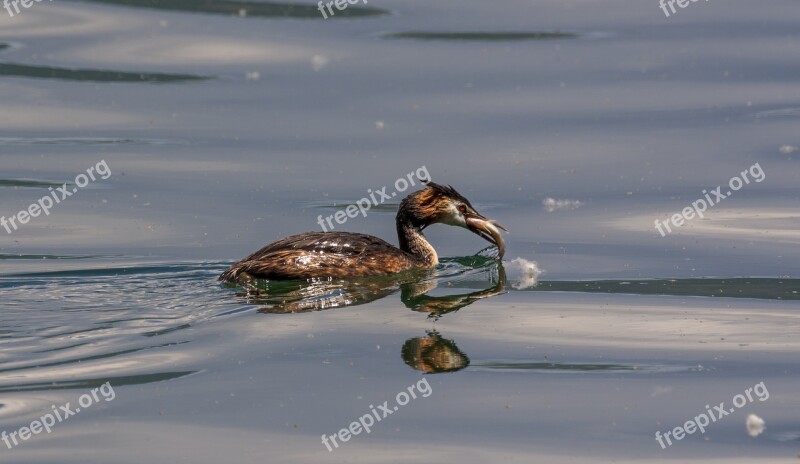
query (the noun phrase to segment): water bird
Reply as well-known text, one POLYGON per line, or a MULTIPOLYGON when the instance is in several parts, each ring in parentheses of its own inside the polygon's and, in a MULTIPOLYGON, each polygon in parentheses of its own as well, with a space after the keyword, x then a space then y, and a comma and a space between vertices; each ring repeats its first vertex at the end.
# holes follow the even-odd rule
POLYGON ((318 278, 340 278, 390 275, 413 269, 429 269, 438 265, 438 256, 434 248, 427 240, 422 231, 431 224, 439 223, 466 228, 498 247, 498 259, 502 259, 505 251, 505 243, 498 229, 508 230, 500 224, 479 214, 467 199, 450 186, 444 186, 428 181, 426 187, 409 195, 401 201, 396 217, 396 224, 399 248, 379 238, 365 234, 345 232, 308 232, 290 236, 269 244, 233 265, 219 276, 219 281, 232 282, 247 282, 255 279, 278 280, 304 280, 318 278))

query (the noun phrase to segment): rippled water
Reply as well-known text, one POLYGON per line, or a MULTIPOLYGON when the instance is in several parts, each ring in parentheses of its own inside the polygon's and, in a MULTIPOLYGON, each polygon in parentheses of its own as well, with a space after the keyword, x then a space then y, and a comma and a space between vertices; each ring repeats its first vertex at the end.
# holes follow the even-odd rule
MULTIPOLYGON (((11 18, 0 8, 0 216, 8 218, 63 187, 74 194, 9 233, 0 226, 0 432, 15 433, 68 401, 74 409, 83 396, 109 382, 115 394, 10 448, 0 441, 0 462, 495 462, 641 462, 646 460, 788 462, 800 451, 797 359, 800 221, 797 158, 800 87, 797 81, 799 8, 790 0, 697 2, 666 19, 657 2, 553 0, 532 2, 355 2, 326 21, 313 3, 164 0, 38 2, 11 18), (425 230, 442 259, 435 271, 388 278, 259 283, 248 288, 218 283, 215 278, 233 262, 278 237, 319 228, 317 221, 424 166, 436 182, 454 185, 482 213, 508 226, 506 260, 499 263, 484 241, 463 230, 438 225, 425 230), (653 227, 755 164, 766 174, 663 238, 653 227), (321 441, 425 378, 431 395, 413 398, 374 426, 329 452, 321 441), (655 439, 723 401, 729 409, 734 397, 762 382, 768 393, 663 449, 655 439), (104 159, 112 175, 83 185, 77 176, 104 159), (767 429, 753 438, 744 424, 749 413, 763 418, 767 429)), ((397 196, 336 229, 363 232, 394 241, 397 196)))

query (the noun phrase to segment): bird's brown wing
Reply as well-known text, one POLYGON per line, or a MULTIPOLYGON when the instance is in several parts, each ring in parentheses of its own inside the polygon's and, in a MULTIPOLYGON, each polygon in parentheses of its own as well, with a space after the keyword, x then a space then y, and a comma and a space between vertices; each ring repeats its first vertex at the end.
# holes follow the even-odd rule
POLYGON ((220 276, 220 280, 235 281, 243 274, 253 278, 279 280, 299 280, 303 279, 332 277, 336 278, 392 274, 415 267, 415 262, 410 255, 379 238, 363 234, 332 232, 311 232, 290 236, 267 245, 234 265, 220 276))

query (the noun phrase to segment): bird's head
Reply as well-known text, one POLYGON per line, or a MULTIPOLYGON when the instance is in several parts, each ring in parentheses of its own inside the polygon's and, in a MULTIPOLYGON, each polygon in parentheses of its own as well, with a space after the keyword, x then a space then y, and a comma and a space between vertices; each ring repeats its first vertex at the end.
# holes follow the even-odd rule
POLYGON ((398 221, 408 221, 415 227, 422 229, 434 223, 439 223, 466 228, 498 247, 498 257, 502 258, 505 251, 505 244, 498 228, 507 232, 507 229, 495 221, 487 218, 477 212, 467 199, 450 186, 444 186, 429 181, 424 189, 411 194, 402 201, 398 213, 398 221))

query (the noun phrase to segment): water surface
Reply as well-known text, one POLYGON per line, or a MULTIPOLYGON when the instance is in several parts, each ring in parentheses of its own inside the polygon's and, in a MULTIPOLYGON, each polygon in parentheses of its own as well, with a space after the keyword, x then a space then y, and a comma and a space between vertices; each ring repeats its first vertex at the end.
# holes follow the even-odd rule
MULTIPOLYGON (((536 2, 356 2, 326 21, 313 3, 157 0, 145 2, 100 0, 35 3, 14 17, 0 15, 0 217, 12 217, 65 184, 76 193, 10 233, 0 230, 0 430, 10 433, 109 381, 115 396, 10 449, 0 444, 0 461, 17 463, 262 462, 641 462, 649 460, 787 462, 800 452, 797 360, 800 222, 797 157, 800 98, 797 5, 790 0, 697 2, 666 19, 656 2, 552 0, 536 2), (498 263, 484 241, 466 231, 438 224, 425 230, 443 260, 433 272, 387 279, 266 283, 247 289, 215 281, 228 265, 274 239, 319 228, 317 221, 424 166, 436 182, 454 185, 482 213, 508 227, 506 261, 498 263), (758 162, 766 174, 663 238, 653 227, 758 162), (755 401, 663 450, 654 438, 763 381, 770 398, 755 401), (321 441, 424 378, 432 389, 329 453, 321 441), (77 175, 105 159, 112 175, 79 188, 77 175), (752 438, 744 425, 749 413, 765 419, 766 430, 752 438)), ((395 242, 394 216, 401 194, 336 229, 369 233, 395 242)))

